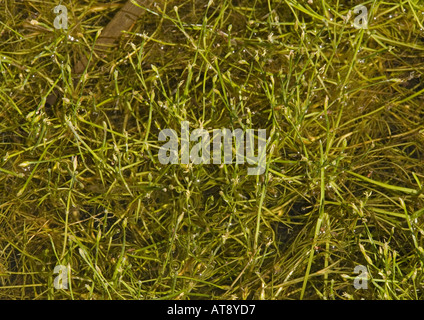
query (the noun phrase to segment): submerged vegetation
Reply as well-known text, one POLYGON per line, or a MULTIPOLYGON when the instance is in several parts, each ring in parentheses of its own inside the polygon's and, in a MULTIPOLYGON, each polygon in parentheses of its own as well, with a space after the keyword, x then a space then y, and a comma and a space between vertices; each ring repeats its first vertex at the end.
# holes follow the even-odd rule
POLYGON ((424 299, 424 224, 424 2, 416 0, 357 1, 339 0, 221 0, 156 1, 122 38, 116 48, 87 68, 79 81, 73 81, 72 69, 81 55, 90 58, 97 36, 123 3, 113 0, 105 4, 87 0, 66 1, 70 26, 66 31, 53 28, 55 0, 43 1, 0 1, 0 270, 0 299, 424 299), (180 132, 181 121, 189 121, 191 129, 267 129, 266 173, 256 176, 247 174, 248 164, 185 164, 163 165, 158 161, 159 133, 165 127, 180 132), (368 29, 355 29, 353 9, 357 4, 368 7, 368 29), (54 289, 54 268, 59 265, 68 267, 68 289, 54 289), (355 266, 366 266, 368 273, 368 289, 354 289, 355 266), (45 102, 55 87, 63 96, 56 106, 45 102))

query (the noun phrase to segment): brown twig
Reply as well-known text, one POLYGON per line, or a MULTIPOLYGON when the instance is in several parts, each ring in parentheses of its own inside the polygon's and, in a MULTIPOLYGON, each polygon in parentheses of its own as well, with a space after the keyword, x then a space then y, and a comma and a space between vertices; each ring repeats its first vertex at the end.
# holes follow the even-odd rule
MULTIPOLYGON (((95 44, 93 49, 96 54, 106 54, 108 50, 114 47, 118 41, 123 31, 129 31, 137 20, 147 11, 141 7, 148 7, 152 6, 153 0, 128 0, 124 5, 102 31, 95 44)), ((74 81, 75 85, 78 81, 79 77, 87 67, 89 63, 87 57, 82 55, 73 68, 73 74, 77 75, 74 81)), ((58 89, 54 89, 50 95, 46 98, 46 104, 55 105, 61 95, 60 91, 58 89)))

